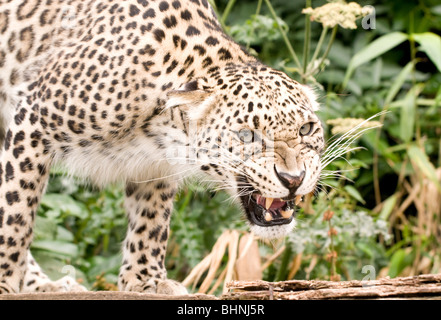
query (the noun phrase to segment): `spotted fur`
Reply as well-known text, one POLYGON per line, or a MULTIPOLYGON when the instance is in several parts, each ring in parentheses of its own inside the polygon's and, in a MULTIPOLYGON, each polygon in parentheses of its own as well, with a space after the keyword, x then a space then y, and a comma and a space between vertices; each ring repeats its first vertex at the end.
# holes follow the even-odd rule
MULTIPOLYGON (((174 197, 183 178, 194 174, 225 189, 237 200, 247 192, 273 198, 291 198, 311 192, 315 186, 321 169, 319 157, 323 147, 323 130, 314 112, 319 107, 312 91, 280 72, 263 65, 224 34, 208 0, 52 0, 0 0, 0 82, 1 140, 4 141, 0 161, 0 293, 35 291, 84 290, 81 286, 66 279, 52 282, 45 276, 29 253, 37 207, 47 184, 50 167, 55 163, 63 165, 70 174, 84 178, 99 186, 117 182, 126 184, 125 204, 129 225, 123 248, 123 260, 119 280, 120 290, 177 294, 187 292, 180 284, 167 279, 164 262, 174 197), (299 181, 295 187, 288 181, 299 181)), ((265 227, 256 225, 250 220, 252 230, 263 237, 280 237, 291 231, 295 222, 265 227)))

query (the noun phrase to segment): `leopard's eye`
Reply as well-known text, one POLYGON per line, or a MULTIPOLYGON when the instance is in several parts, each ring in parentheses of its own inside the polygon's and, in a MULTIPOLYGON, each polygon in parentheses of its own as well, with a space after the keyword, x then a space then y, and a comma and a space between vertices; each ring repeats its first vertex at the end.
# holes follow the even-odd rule
POLYGON ((306 136, 311 134, 314 127, 314 123, 310 122, 311 123, 307 123, 302 126, 299 131, 301 137, 302 136, 306 136))
POLYGON ((254 133, 252 130, 248 129, 242 129, 237 133, 240 140, 244 143, 252 143, 254 140, 254 133))

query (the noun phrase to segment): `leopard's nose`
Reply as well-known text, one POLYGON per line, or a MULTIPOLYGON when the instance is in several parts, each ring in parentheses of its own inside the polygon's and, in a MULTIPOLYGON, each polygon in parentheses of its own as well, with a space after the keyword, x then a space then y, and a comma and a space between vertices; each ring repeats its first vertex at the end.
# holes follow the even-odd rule
POLYGON ((298 188, 299 188, 303 181, 305 176, 305 171, 303 170, 297 175, 293 175, 286 173, 282 172, 278 172, 276 165, 274 168, 277 176, 280 181, 284 187, 285 186, 290 192, 290 194, 294 194, 298 188))

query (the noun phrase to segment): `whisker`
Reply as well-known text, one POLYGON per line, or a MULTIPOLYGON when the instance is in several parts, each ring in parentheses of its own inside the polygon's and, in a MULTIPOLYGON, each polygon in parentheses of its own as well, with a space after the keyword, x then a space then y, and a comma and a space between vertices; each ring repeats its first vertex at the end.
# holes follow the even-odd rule
POLYGON ((359 128, 376 116, 383 114, 379 113, 375 115, 364 121, 347 132, 331 144, 327 148, 322 158, 322 162, 328 163, 333 160, 337 157, 349 152, 352 152, 358 149, 351 148, 353 149, 348 149, 351 144, 368 130, 380 127, 379 125, 370 127, 365 129, 359 130, 359 128))
POLYGON ((130 182, 133 183, 140 184, 154 182, 154 181, 158 181, 171 178, 172 177, 179 176, 177 175, 182 176, 177 181, 184 180, 186 176, 182 177, 183 173, 190 171, 193 171, 193 169, 188 169, 176 173, 164 176, 158 178, 154 178, 146 180, 134 180, 130 182))
MULTIPOLYGON (((388 112, 389 111, 382 111, 370 117, 359 124, 344 134, 329 145, 326 152, 328 152, 328 150, 332 150, 337 146, 339 145, 342 140, 344 140, 349 137, 353 134, 355 133, 357 136, 357 130, 361 128, 363 126, 368 122, 375 118, 380 116, 388 112)), ((378 126, 373 126, 362 130, 362 132, 376 128, 381 127, 381 125, 376 125, 378 126)), ((335 136, 331 137, 330 141, 332 141, 334 137, 338 136, 337 135, 333 135, 335 136)))

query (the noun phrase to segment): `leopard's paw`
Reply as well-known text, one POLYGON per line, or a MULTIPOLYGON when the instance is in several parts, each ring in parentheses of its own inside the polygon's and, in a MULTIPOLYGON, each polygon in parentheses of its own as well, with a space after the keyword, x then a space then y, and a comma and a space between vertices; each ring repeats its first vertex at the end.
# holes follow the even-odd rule
POLYGON ((81 285, 72 278, 68 276, 66 276, 56 281, 52 281, 48 279, 43 281, 37 281, 34 283, 30 284, 23 288, 23 292, 80 292, 89 291, 85 287, 81 285))
POLYGON ((11 287, 5 283, 4 282, 0 282, 0 295, 3 294, 13 294, 18 292, 11 287))
POLYGON ((130 279, 132 280, 125 281, 123 286, 120 283, 120 291, 127 291, 145 293, 159 294, 172 295, 184 295, 188 294, 187 289, 180 283, 176 281, 168 279, 150 279, 146 281, 142 281, 137 279, 130 279))
POLYGON ((158 281, 156 289, 157 294, 176 295, 187 295, 188 293, 187 289, 179 282, 173 280, 167 279, 166 280, 162 280, 158 281))

